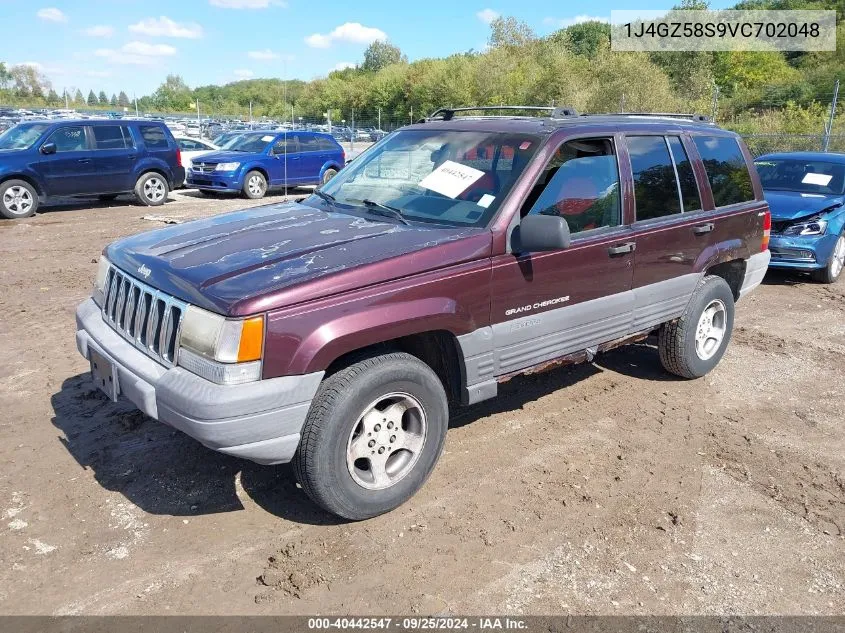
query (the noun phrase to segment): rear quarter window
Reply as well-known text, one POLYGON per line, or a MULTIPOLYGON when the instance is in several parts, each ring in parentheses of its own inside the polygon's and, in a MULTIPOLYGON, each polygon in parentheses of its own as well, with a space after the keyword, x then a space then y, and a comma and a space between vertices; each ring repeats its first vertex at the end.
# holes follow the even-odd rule
POLYGON ((168 137, 164 131, 160 126, 150 125, 140 125, 139 130, 142 138, 147 149, 168 149, 169 147, 168 137))
POLYGON ((751 178, 745 158, 736 139, 732 137, 702 136, 694 136, 693 140, 704 165, 711 188, 716 208, 720 207, 753 200, 755 199, 751 178))

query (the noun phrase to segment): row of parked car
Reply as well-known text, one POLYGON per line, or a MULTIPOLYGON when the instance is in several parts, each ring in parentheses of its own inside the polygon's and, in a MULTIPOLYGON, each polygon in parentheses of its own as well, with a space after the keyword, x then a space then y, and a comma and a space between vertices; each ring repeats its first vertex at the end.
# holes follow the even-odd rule
MULTIPOLYGON (((0 135, 0 213, 6 218, 23 218, 35 213, 41 201, 52 196, 94 196, 109 200, 121 194, 133 193, 142 204, 153 206, 165 203, 169 191, 184 184, 207 194, 239 193, 249 198, 262 198, 269 190, 292 186, 325 184, 347 163, 344 151, 332 134, 301 130, 241 130, 224 133, 213 141, 172 134, 165 122, 153 120, 63 120, 22 122, 0 135)), ((754 161, 773 219, 770 246, 772 266, 809 272, 816 280, 829 283, 838 279, 845 265, 845 154, 796 152, 763 155, 754 161)))
POLYGON ((186 184, 207 193, 221 192, 240 193, 250 198, 261 198, 269 189, 293 186, 322 184, 332 178, 345 164, 345 152, 331 135, 304 131, 248 131, 235 135, 221 147, 186 137, 176 139, 162 121, 125 119, 121 120, 68 120, 23 122, 0 135, 0 214, 10 220, 35 214, 40 202, 50 197, 94 196, 110 200, 121 194, 134 193, 140 203, 150 206, 163 205, 170 190, 186 184))

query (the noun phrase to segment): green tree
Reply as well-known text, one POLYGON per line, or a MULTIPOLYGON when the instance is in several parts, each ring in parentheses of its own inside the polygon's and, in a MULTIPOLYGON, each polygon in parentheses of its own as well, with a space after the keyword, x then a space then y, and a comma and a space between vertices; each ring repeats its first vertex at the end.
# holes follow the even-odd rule
POLYGON ((61 99, 54 89, 50 88, 47 96, 46 101, 48 105, 54 106, 58 105, 62 103, 61 99))
POLYGON ((76 105, 81 105, 85 103, 84 97, 83 94, 80 89, 77 89, 73 98, 73 103, 76 105))
POLYGON ((8 88, 12 81, 12 76, 6 66, 5 62, 0 62, 0 89, 8 89, 8 88))
POLYGON ((536 36, 530 27, 524 22, 512 17, 498 17, 490 24, 491 32, 488 41, 489 48, 508 47, 523 47, 536 38, 536 36))
POLYGON ((108 105, 109 101, 108 97, 105 92, 101 90, 99 93, 98 99, 99 105, 108 105))
POLYGON ((118 105, 118 101, 117 97, 114 93, 109 101, 109 105, 113 107, 115 107, 118 105))
POLYGON ((93 90, 90 90, 89 93, 87 100, 87 105, 90 106, 94 106, 98 105, 98 101, 96 96, 93 90))
POLYGON ((165 111, 169 111, 186 112, 192 105, 194 100, 190 89, 180 75, 167 75, 165 82, 159 86, 152 96, 152 102, 157 109, 165 111))
POLYGON ((120 91, 120 92, 117 98, 117 104, 122 107, 127 107, 130 105, 130 101, 127 95, 124 91, 120 91))
POLYGON ((364 55, 364 60, 361 68, 366 72, 376 72, 392 64, 403 63, 407 63, 407 57, 404 56, 399 48, 393 45, 389 41, 376 40, 366 48, 364 55))
POLYGON ((594 58, 602 48, 608 47, 610 43, 610 24, 597 21, 589 21, 575 24, 550 35, 549 39, 563 43, 569 51, 574 54, 594 58))

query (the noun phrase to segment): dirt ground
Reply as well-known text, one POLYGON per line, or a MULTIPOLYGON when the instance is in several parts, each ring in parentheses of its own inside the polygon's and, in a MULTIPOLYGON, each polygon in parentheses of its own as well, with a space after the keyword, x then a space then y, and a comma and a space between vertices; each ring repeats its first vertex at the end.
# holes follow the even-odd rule
POLYGON ((796 277, 769 274, 763 286, 739 305, 734 338, 721 365, 705 379, 684 382, 662 372, 653 342, 599 355, 596 362, 506 383, 498 399, 470 408, 452 423, 443 457, 425 488, 407 504, 388 515, 360 523, 340 523, 314 507, 295 483, 290 467, 264 467, 219 454, 123 405, 110 403, 93 386, 75 346, 74 310, 89 293, 102 247, 113 239, 162 225, 141 216, 201 217, 254 204, 237 198, 206 199, 185 191, 155 211, 121 200, 108 204, 74 201, 50 207, 33 219, 0 224, 0 612, 6 614, 286 614, 290 613, 559 614, 832 614, 845 612, 845 429, 842 424, 845 281, 827 288, 796 277))

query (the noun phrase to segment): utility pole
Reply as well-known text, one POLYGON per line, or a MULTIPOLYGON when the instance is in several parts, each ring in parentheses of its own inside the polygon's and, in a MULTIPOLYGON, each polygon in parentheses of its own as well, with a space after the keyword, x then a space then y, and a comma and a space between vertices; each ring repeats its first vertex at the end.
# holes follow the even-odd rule
POLYGON ((133 96, 135 107, 136 118, 140 117, 139 116, 138 106, 136 93, 133 92, 133 96))
POLYGON ((381 109, 379 106, 378 111, 378 129, 381 130, 381 109))
POLYGON ((411 106, 410 111, 410 123, 413 124, 413 119, 414 121, 413 114, 413 106, 411 106))
POLYGON ((350 148, 350 152, 354 152, 355 128, 354 106, 351 111, 351 129, 350 148))
POLYGON ((832 133, 832 128, 836 111, 840 83, 838 78, 835 82, 833 99, 831 106, 829 120, 826 126, 824 139, 823 142, 823 151, 828 153, 829 149, 830 138, 832 133))
POLYGON ((69 102, 67 89, 66 88, 64 89, 65 103, 66 109, 69 109, 69 102))
POLYGON ((198 125, 200 125, 200 106, 199 101, 197 98, 196 101, 197 121, 198 125))
POLYGON ((625 111, 625 95, 624 92, 621 96, 620 103, 620 113, 624 113, 625 111))
POLYGON ((250 129, 253 129, 253 121, 252 104, 252 100, 250 100, 249 105, 249 113, 250 129))
POLYGON ((718 111, 718 104, 720 92, 718 85, 714 83, 713 89, 713 93, 711 111, 711 120, 715 123, 718 111))

